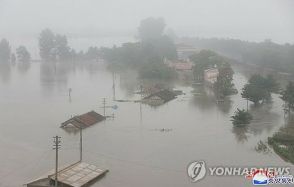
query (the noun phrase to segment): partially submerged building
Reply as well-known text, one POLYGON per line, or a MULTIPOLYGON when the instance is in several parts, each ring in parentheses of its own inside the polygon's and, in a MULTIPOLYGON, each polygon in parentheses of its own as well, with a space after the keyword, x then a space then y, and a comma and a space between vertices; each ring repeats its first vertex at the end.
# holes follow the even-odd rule
POLYGON ((205 70, 204 71, 204 80, 206 83, 213 84, 216 82, 219 74, 219 72, 217 68, 210 68, 205 70))
POLYGON ((179 60, 188 61, 189 61, 189 57, 193 54, 199 52, 199 50, 192 46, 187 44, 181 43, 176 45, 177 49, 177 55, 179 59, 179 60))
MULTIPOLYGON (((58 171, 58 187, 86 187, 92 184, 97 181, 100 177, 104 176, 104 175, 109 171, 105 169, 101 169, 94 165, 89 164, 82 162, 78 162, 73 164, 58 171)), ((53 170, 46 175, 32 181, 25 185, 28 187, 54 187, 55 183, 55 175, 53 170)))
POLYGON ((177 94, 175 92, 165 89, 151 94, 148 96, 144 98, 143 98, 141 102, 147 104, 151 106, 158 106, 170 101, 176 98, 177 94))
POLYGON ((56 154, 56 161, 55 170, 50 171, 45 175, 26 184, 27 187, 51 187, 56 186, 55 183, 59 187, 85 187, 89 186, 95 182, 101 177, 105 175, 109 170, 98 168, 97 166, 83 162, 82 161, 82 129, 83 129, 101 121, 105 120, 105 117, 99 114, 94 111, 92 111, 82 115, 74 117, 61 124, 61 127, 65 128, 70 127, 78 128, 80 132, 80 160, 66 167, 60 168, 58 166, 58 151, 60 144, 60 140, 57 135, 54 141, 56 147, 54 147, 56 154))
POLYGON ((175 61, 165 60, 164 62, 168 67, 172 68, 177 71, 183 71, 192 72, 194 65, 192 62, 188 61, 183 61, 179 60, 175 61))
POLYGON ((90 111, 90 112, 77 116, 75 116, 64 122, 61 125, 62 128, 74 127, 79 129, 83 129, 93 125, 106 119, 106 117, 99 114, 94 111, 90 111))

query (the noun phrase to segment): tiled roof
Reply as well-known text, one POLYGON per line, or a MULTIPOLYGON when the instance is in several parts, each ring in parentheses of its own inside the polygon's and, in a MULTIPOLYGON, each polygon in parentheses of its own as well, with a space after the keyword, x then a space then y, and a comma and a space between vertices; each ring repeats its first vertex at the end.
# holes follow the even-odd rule
POLYGON ((94 111, 92 111, 78 116, 76 116, 62 123, 61 127, 66 127, 70 124, 77 128, 85 128, 95 124, 106 119, 105 117, 99 114, 94 111))

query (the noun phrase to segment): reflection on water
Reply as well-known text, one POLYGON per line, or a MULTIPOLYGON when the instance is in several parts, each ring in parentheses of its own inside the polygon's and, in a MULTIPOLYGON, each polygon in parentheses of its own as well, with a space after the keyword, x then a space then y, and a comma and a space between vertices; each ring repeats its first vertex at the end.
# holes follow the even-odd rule
POLYGON ((11 69, 10 64, 4 63, 0 63, 0 80, 3 82, 9 82, 11 74, 11 69))
POLYGON ((25 63, 21 62, 17 64, 17 67, 20 73, 23 74, 27 73, 27 72, 30 68, 31 67, 31 63, 25 63))
POLYGON ((244 127, 233 127, 232 131, 235 135, 238 142, 243 143, 247 141, 250 136, 251 135, 256 136, 260 135, 265 132, 270 134, 280 121, 281 120, 281 116, 277 113, 274 111, 272 111, 272 104, 268 103, 270 104, 266 104, 258 106, 251 105, 249 111, 253 116, 253 119, 250 124, 249 124, 244 127))
POLYGON ((46 94, 51 93, 56 89, 67 89, 68 77, 70 73, 75 71, 75 65, 72 63, 53 63, 48 62, 46 63, 41 63, 40 68, 40 82, 43 89, 43 93, 46 94))
MULTIPOLYGON (((139 90, 139 87, 137 79, 136 80, 137 74, 135 72, 131 71, 126 71, 128 72, 123 72, 115 75, 119 75, 119 83, 120 87, 119 88, 125 91, 125 92, 128 97, 132 97, 133 96, 135 92, 139 90)), ((122 99, 124 98, 119 98, 122 99)))
POLYGON ((233 126, 232 131, 233 134, 234 132, 237 142, 239 143, 243 143, 247 142, 249 134, 248 136, 248 126, 244 126, 240 127, 233 126))
POLYGON ((230 97, 226 97, 223 102, 217 102, 215 95, 212 89, 203 85, 198 85, 200 86, 195 86, 193 91, 192 92, 193 96, 194 94, 193 100, 193 104, 201 110, 210 110, 214 108, 218 108, 217 109, 225 114, 227 114, 230 112, 232 105, 232 101, 230 97))
POLYGON ((253 115, 253 119, 250 125, 249 126, 250 128, 250 132, 254 135, 258 135, 260 134, 264 131, 271 132, 272 130, 281 119, 281 116, 275 112, 272 111, 272 104, 264 104, 264 105, 257 107, 251 107, 249 111, 253 115))

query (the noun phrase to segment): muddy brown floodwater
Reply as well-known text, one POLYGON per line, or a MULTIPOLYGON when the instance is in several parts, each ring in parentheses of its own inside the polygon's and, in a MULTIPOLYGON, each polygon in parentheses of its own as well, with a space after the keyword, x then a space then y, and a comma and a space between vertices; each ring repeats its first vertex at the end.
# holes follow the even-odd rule
MULTIPOLYGON (((102 98, 106 98, 107 105, 118 105, 118 110, 107 109, 106 114, 115 115, 115 119, 109 119, 84 130, 84 160, 88 162, 110 170, 108 174, 94 185, 94 187, 147 187, 154 186, 158 187, 203 186, 251 186, 251 182, 242 177, 208 177, 196 183, 191 183, 187 175, 186 168, 189 163, 196 160, 204 160, 208 166, 291 166, 273 152, 267 153, 257 152, 255 148, 260 140, 265 141, 284 124, 282 103, 277 95, 273 95, 273 103, 257 109, 250 107, 255 117, 254 122, 244 129, 234 128, 230 121, 230 117, 237 108, 246 108, 246 101, 241 98, 240 94, 232 96, 221 104, 217 104, 212 96, 201 88, 195 88, 175 85, 176 89, 184 90, 185 94, 166 104, 156 108, 132 102, 113 102, 112 73, 106 71, 101 65, 54 66, 37 63, 33 63, 29 66, 23 66, 1 67, 0 76, 0 182, 0 187, 15 187, 20 186, 54 168, 53 136, 60 135, 62 139, 60 154, 60 165, 66 165, 79 159, 79 135, 73 132, 67 132, 60 128, 60 123, 66 120, 73 115, 81 114, 93 110, 102 113, 102 98), (68 88, 72 89, 70 101, 68 95, 68 88), (171 129, 166 132, 159 129, 171 129)), ((138 96, 131 94, 139 89, 136 81, 117 75, 115 80, 116 86, 115 99, 134 99, 138 96)), ((247 80, 237 69, 234 78, 236 87, 240 90, 247 80)))

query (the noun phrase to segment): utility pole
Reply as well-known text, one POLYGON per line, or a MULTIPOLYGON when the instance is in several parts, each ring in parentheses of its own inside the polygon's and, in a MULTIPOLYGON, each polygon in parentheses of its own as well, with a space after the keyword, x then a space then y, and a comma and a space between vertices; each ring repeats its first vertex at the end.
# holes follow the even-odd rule
POLYGON ((106 98, 103 98, 103 112, 105 118, 106 112, 106 98))
POLYGON ((140 121, 142 124, 142 106, 143 92, 143 87, 144 86, 140 85, 140 94, 141 98, 140 103, 140 121))
POLYGON ((71 102, 71 95, 72 89, 70 87, 68 90, 69 102, 71 102))
POLYGON ((112 75, 113 81, 113 101, 117 100, 116 99, 115 94, 115 74, 113 71, 112 75))
POLYGON ((83 152, 82 143, 82 128, 80 128, 80 162, 82 162, 82 150, 83 152))
POLYGON ((55 187, 58 187, 58 150, 60 149, 61 137, 57 136, 56 136, 54 137, 53 138, 54 145, 53 149, 56 151, 56 155, 55 170, 55 187))

